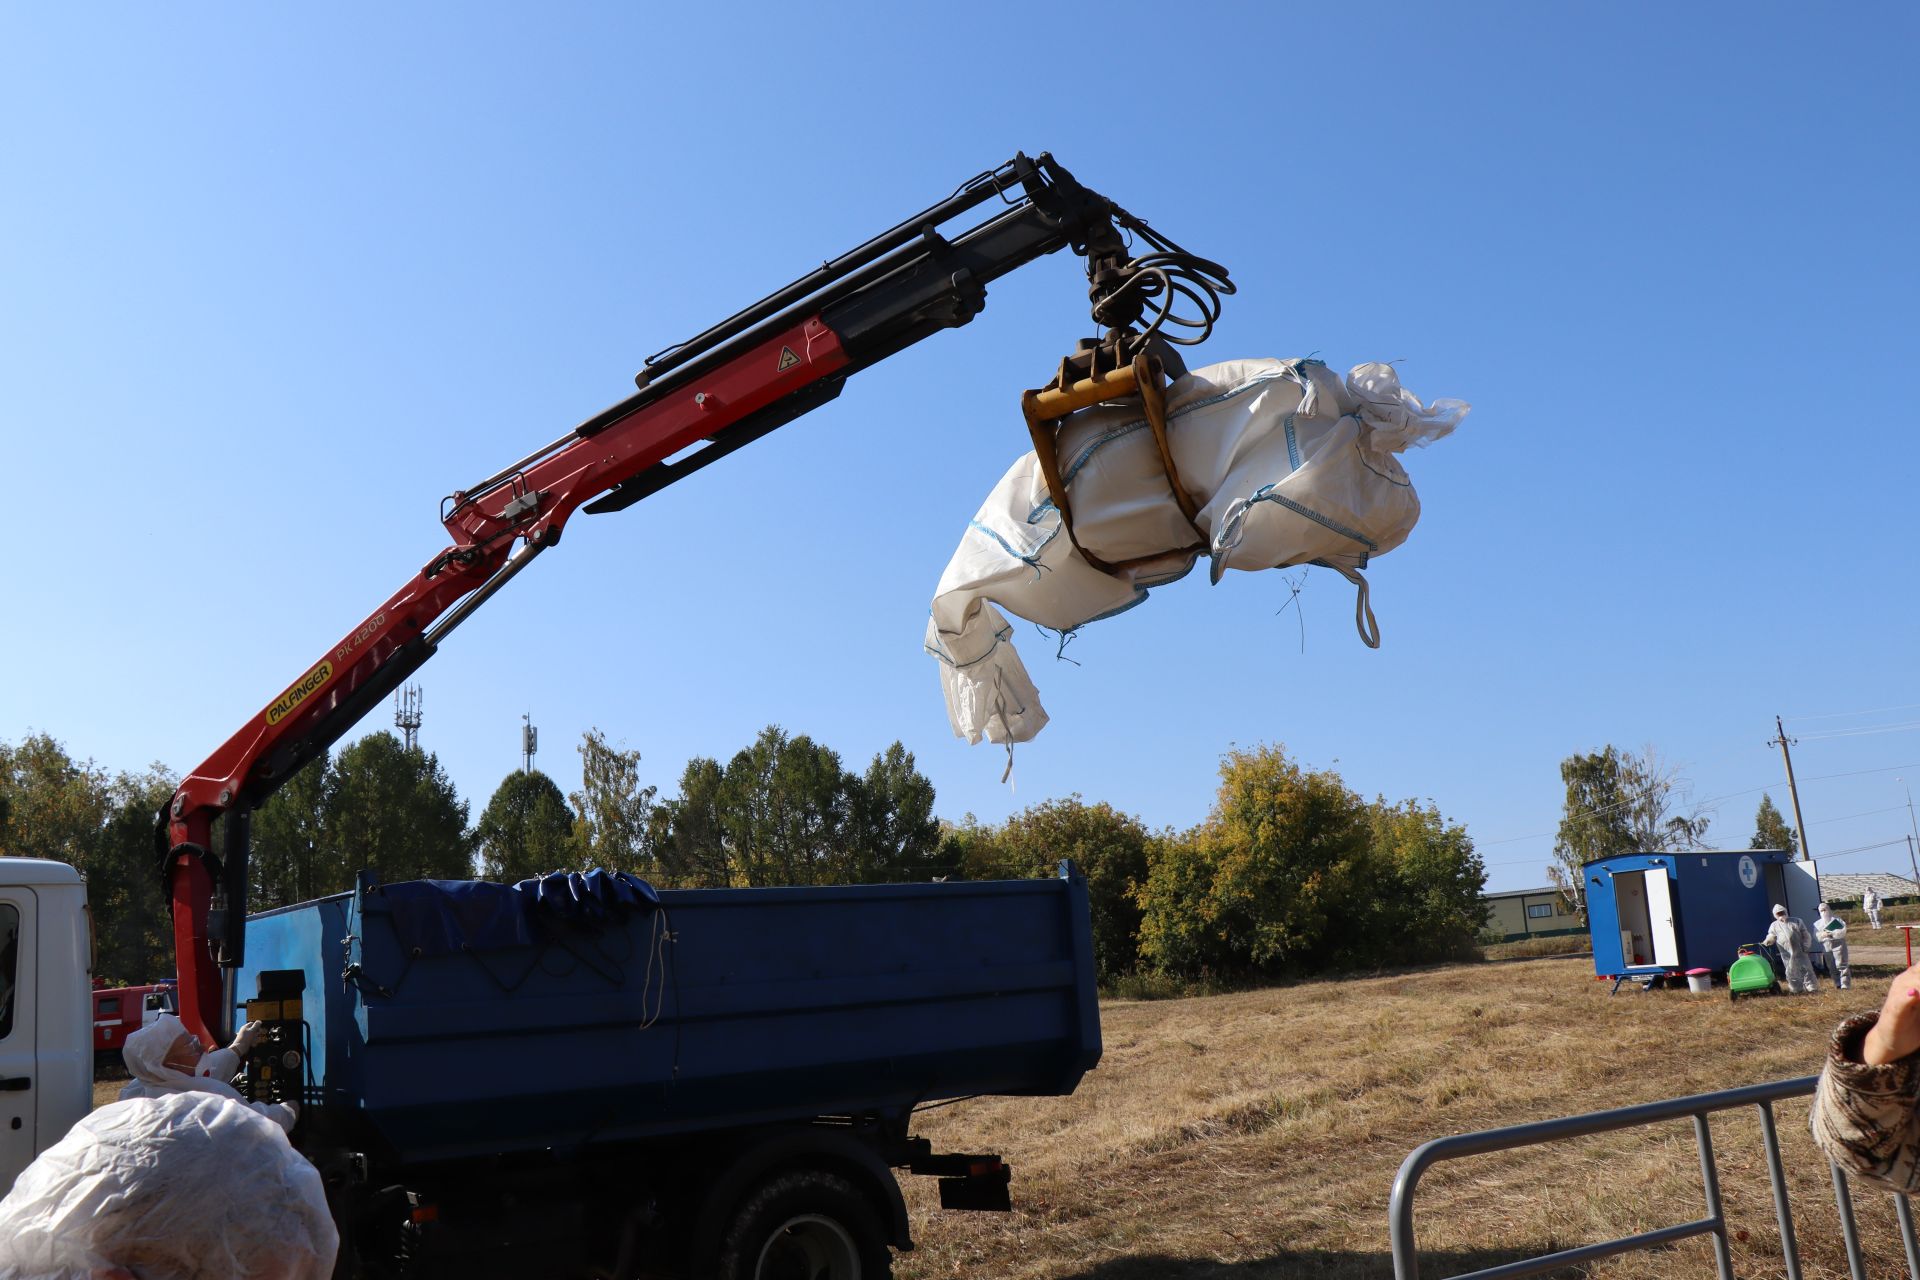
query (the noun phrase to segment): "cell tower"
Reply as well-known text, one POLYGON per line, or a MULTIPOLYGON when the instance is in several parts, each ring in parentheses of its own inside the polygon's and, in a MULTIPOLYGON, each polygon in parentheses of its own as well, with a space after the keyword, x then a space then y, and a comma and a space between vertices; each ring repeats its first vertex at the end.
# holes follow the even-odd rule
POLYGON ((402 731, 405 747, 410 751, 416 748, 418 731, 422 723, 423 691, 417 686, 406 686, 395 694, 395 725, 402 731))
POLYGON ((538 730, 530 721, 530 713, 524 713, 523 718, 522 745, 522 770, 530 775, 533 771, 534 761, 538 746, 538 730))

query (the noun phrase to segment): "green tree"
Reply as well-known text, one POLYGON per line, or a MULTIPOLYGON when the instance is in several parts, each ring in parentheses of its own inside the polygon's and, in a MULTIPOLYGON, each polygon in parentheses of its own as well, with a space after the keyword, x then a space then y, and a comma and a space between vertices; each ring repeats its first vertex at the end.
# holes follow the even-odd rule
POLYGON ((1141 956, 1164 970, 1181 975, 1266 976, 1324 968, 1342 948, 1336 927, 1365 893, 1371 892, 1371 831, 1367 806, 1330 771, 1304 770, 1276 746, 1230 751, 1220 766, 1221 787, 1207 820, 1191 834, 1156 846, 1141 894, 1141 956))
POLYGON ((726 779, 724 768, 708 757, 689 760, 681 779, 680 794, 660 807, 665 816, 665 832, 654 844, 658 875, 663 884, 678 887, 724 887, 732 884, 728 852, 728 837, 724 822, 726 779))
POLYGON ((914 756, 897 740, 882 753, 875 755, 863 777, 842 779, 849 796, 847 829, 850 879, 864 884, 927 880, 938 866, 941 839, 940 824, 933 814, 935 792, 931 781, 917 770, 914 756))
POLYGON ((1763 794, 1755 818, 1756 831, 1748 847, 1755 850, 1784 850, 1790 853, 1797 853, 1799 846, 1797 835, 1768 795, 1763 794))
POLYGON ((777 726, 769 726, 721 770, 708 760, 689 761, 675 812, 676 863, 723 877, 707 882, 743 886, 846 883, 846 828, 849 808, 839 755, 803 735, 791 737, 777 726), (718 844, 696 848, 694 839, 718 844))
POLYGON ((1485 867, 1464 827, 1446 821, 1431 802, 1423 805, 1411 800, 1391 805, 1381 796, 1369 807, 1375 881, 1355 905, 1344 951, 1351 963, 1375 965, 1427 963, 1469 958, 1490 911, 1484 901, 1485 867))
POLYGON ((164 809, 177 785, 177 777, 157 763, 142 775, 119 774, 109 786, 111 807, 83 866, 88 878, 88 895, 95 928, 97 976, 116 986, 148 982, 175 972, 175 962, 170 908, 162 890, 154 838, 156 816, 164 809))
POLYGON ((1638 755, 1608 745, 1599 753, 1570 755, 1560 766, 1566 797, 1549 874, 1572 913, 1585 919, 1582 865, 1597 859, 1641 852, 1674 851, 1701 847, 1709 820, 1696 810, 1682 811, 1689 790, 1677 769, 1664 763, 1651 748, 1638 755))
POLYGON ((833 884, 922 878, 933 870, 938 856, 938 825, 932 815, 933 789, 899 742, 875 756, 864 776, 843 769, 839 754, 803 735, 791 736, 777 726, 769 726, 724 766, 706 757, 690 761, 682 775, 679 795, 662 807, 655 825, 665 830, 653 844, 663 882, 686 885, 754 885, 833 884))
POLYGON ((557 870, 574 869, 574 816, 557 784, 543 772, 518 770, 506 777, 494 793, 474 830, 483 878, 508 883, 557 870))
POLYGON ((323 755, 307 763, 261 805, 252 818, 249 876, 250 909, 258 910, 304 902, 351 887, 354 875, 327 834, 327 800, 333 785, 329 758, 323 755))
POLYGON ((14 747, 0 742, 0 799, 5 800, 6 824, 0 831, 0 854, 47 858, 69 863, 86 875, 97 949, 96 972, 109 980, 132 982, 159 976, 171 970, 171 927, 153 840, 155 819, 175 788, 175 778, 157 764, 144 774, 109 776, 90 761, 74 761, 63 745, 49 735, 35 733, 14 747))
POLYGON ((113 804, 108 776, 91 761, 75 761, 61 743, 46 733, 28 735, 16 748, 0 742, 0 797, 5 799, 6 825, 0 829, 0 854, 52 859, 83 867, 113 804))
POLYGON ((1078 794, 1063 800, 1049 800, 1012 816, 1001 826, 980 826, 970 818, 944 840, 939 859, 969 879, 1051 877, 1062 858, 1072 858, 1088 879, 1095 962, 1102 981, 1127 973, 1137 968, 1142 910, 1138 897, 1146 880, 1153 837, 1138 819, 1103 803, 1088 804, 1078 794))
POLYGON ((366 736, 338 753, 326 774, 322 830, 324 843, 348 875, 365 868, 387 883, 424 878, 469 878, 472 874, 472 841, 467 831, 468 809, 432 754, 404 746, 396 736, 384 731, 366 736))
POLYGON ((655 787, 639 785, 640 752, 619 750, 609 746, 599 728, 587 730, 579 747, 583 771, 582 788, 569 796, 575 815, 574 835, 579 866, 625 871, 646 876, 656 875, 654 845, 657 831, 655 787))

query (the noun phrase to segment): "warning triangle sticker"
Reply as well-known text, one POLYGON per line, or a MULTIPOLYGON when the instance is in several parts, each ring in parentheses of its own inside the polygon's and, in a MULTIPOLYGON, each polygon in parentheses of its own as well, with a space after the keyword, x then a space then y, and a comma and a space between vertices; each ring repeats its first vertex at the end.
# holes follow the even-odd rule
POLYGON ((790 346, 783 345, 777 366, 777 371, 784 371, 798 364, 799 359, 790 346))

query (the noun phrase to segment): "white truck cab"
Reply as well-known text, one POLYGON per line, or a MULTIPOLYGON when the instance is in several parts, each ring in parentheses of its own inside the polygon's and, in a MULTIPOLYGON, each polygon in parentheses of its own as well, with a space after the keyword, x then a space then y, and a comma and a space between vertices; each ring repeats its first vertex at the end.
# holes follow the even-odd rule
POLYGON ((43 859, 0 857, 0 1196, 42 1149, 58 1141, 92 1106, 91 929, 83 877, 71 866, 43 859))

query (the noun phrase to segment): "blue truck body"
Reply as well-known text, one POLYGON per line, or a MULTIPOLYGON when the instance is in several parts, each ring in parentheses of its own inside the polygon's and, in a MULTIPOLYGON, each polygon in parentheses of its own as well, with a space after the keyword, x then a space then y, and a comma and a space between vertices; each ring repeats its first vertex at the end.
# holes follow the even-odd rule
POLYGON ((382 887, 364 881, 355 891, 251 917, 237 998, 252 996, 261 975, 297 971, 309 1044, 304 1097, 333 1123, 397 1167, 530 1151, 564 1154, 706 1131, 867 1114, 904 1115, 919 1104, 977 1094, 1069 1094, 1101 1055, 1086 881, 1064 865, 1060 877, 1047 880, 659 892, 657 907, 571 919, 517 918, 504 886, 423 882, 382 887))

